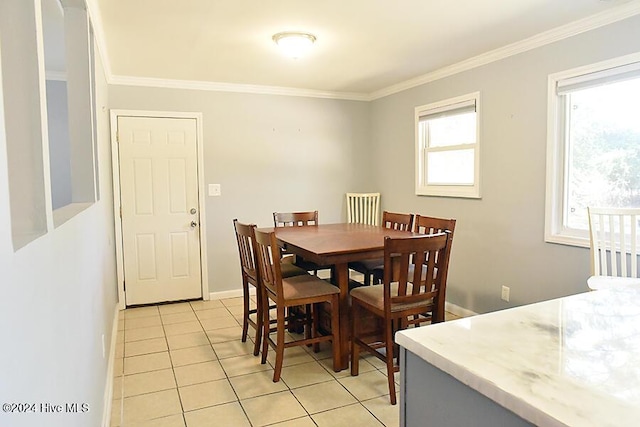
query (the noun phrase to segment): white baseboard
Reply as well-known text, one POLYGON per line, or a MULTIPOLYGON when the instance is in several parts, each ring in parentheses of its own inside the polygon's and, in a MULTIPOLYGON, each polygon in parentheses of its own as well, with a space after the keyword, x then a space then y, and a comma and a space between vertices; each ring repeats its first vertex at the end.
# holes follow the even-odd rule
MULTIPOLYGON (((457 316, 462 317, 468 317, 477 315, 478 313, 472 311, 452 303, 446 301, 445 306, 445 310, 457 316)), ((225 291, 217 292, 211 292, 209 295, 211 300, 218 300, 222 299, 231 298, 242 297, 243 293, 242 289, 238 289, 234 290, 225 291)), ((254 287, 250 287, 250 294, 255 295, 256 290, 254 287)))
POLYGON ((102 427, 109 427, 111 424, 112 402, 113 394, 114 375, 114 370, 118 325, 118 318, 120 309, 118 304, 115 305, 114 316, 112 322, 112 328, 110 348, 107 369, 107 376, 105 386, 103 408, 102 427))
MULTIPOLYGON (((445 306, 445 310, 457 316, 462 317, 468 317, 477 315, 478 313, 472 311, 452 303, 446 301, 445 306)), ((238 289, 234 290, 225 291, 217 292, 211 292, 209 295, 211 300, 218 300, 222 299, 231 298, 242 297, 243 293, 242 289, 238 289)), ((250 294, 255 295, 256 290, 254 287, 250 287, 250 294)))
MULTIPOLYGON (((243 293, 242 289, 236 289, 238 290, 233 290, 216 292, 212 292, 209 294, 210 300, 218 300, 222 299, 231 298, 242 297, 243 293)), ((255 291, 256 291, 254 287, 250 287, 250 295, 255 295, 255 291)))
POLYGON ((445 302, 445 310, 457 316, 462 317, 468 317, 477 315, 478 313, 472 311, 449 302, 445 302))

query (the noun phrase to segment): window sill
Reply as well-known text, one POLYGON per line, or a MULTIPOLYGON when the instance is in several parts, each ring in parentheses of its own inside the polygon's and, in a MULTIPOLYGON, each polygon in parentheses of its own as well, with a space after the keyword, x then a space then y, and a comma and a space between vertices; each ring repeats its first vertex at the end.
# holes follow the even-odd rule
POLYGON ((53 221, 55 228, 63 224, 75 216, 79 213, 91 206, 94 202, 84 202, 82 203, 72 203, 68 205, 64 206, 53 211, 53 221))
POLYGON ((451 186, 440 186, 438 187, 417 187, 415 194, 418 196, 424 196, 447 197, 460 198, 481 199, 480 193, 478 188, 474 186, 457 187, 451 186))
POLYGON ((16 252, 20 249, 26 246, 33 241, 46 234, 46 230, 42 230, 38 231, 29 232, 21 233, 17 233, 12 236, 14 252, 16 252))
POLYGON ((573 236, 558 234, 552 235, 545 235, 545 242, 548 243, 560 244, 570 246, 579 247, 590 248, 590 242, 589 238, 573 236))

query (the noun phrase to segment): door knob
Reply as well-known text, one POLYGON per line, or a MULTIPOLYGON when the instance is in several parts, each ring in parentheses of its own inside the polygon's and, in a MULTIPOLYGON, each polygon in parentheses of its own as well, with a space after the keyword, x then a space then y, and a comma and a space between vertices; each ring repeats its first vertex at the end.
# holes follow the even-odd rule
POLYGON ((197 211, 196 208, 191 208, 190 211, 191 214, 196 214, 197 211))
POLYGON ((198 226, 198 223, 195 221, 191 221, 190 225, 193 229, 194 228, 198 226))

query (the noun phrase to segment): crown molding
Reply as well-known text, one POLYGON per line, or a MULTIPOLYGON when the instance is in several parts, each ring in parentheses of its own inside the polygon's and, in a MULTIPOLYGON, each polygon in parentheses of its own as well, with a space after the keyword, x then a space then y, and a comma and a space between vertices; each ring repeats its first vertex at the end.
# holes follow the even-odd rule
POLYGON ((230 92, 261 94, 290 96, 346 100, 363 101, 369 101, 368 94, 342 92, 322 91, 318 90, 286 87, 242 84, 214 82, 164 79, 112 75, 109 84, 131 86, 140 86, 164 88, 230 92))
POLYGON ((617 22, 636 15, 640 13, 640 1, 636 0, 628 3, 544 32, 514 43, 501 47, 412 79, 372 92, 368 95, 369 101, 381 98, 427 83, 503 59, 540 47, 607 25, 617 22))

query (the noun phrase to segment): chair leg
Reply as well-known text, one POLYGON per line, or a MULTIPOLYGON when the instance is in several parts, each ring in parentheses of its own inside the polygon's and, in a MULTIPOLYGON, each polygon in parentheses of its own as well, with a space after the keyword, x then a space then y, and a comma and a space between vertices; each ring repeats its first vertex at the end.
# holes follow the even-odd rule
MULTIPOLYGON (((320 303, 307 306, 312 310, 308 312, 311 317, 309 325, 311 330, 307 338, 317 338, 319 331, 319 321, 320 303)), ((318 353, 320 350, 319 343, 316 342, 312 344, 313 349, 314 353, 318 353)))
POLYGON ((274 369, 273 382, 279 382, 283 363, 284 352, 285 338, 285 311, 284 307, 277 306, 276 312, 277 310, 276 351, 276 361, 274 369))
POLYGON ((355 376, 359 375, 359 346, 357 343, 357 335, 359 328, 360 319, 359 306, 357 302, 353 298, 352 302, 351 313, 351 375, 355 376))
POLYGON ((247 280, 243 278, 243 319, 242 334, 241 341, 246 342, 248 331, 249 309, 250 311, 249 304, 249 292, 247 280))
POLYGON ((334 371, 337 372, 340 370, 338 367, 341 363, 342 354, 341 353, 340 326, 339 321, 340 317, 339 308, 339 294, 334 294, 331 301, 331 317, 332 339, 332 343, 333 363, 334 371))
POLYGON ((304 331, 305 339, 308 339, 315 335, 311 332, 313 332, 312 324, 313 322, 311 308, 311 304, 306 304, 305 307, 304 329, 304 331))
POLYGON ((383 279, 382 274, 383 273, 379 270, 374 270, 372 273, 372 280, 374 285, 382 284, 383 279))
POLYGON ((395 405, 397 403, 396 400, 395 385, 394 376, 394 342, 393 337, 391 320, 385 321, 385 332, 384 330, 385 337, 386 357, 387 373, 389 388, 391 405, 395 405))
POLYGON ((269 297, 263 289, 262 296, 262 304, 263 326, 262 349, 262 353, 261 364, 266 364, 267 357, 268 353, 269 340, 270 334, 270 318, 269 297))
POLYGON ((264 317, 262 303, 262 296, 260 290, 256 294, 256 333, 255 338, 253 355, 258 356, 260 352, 260 347, 262 339, 263 331, 263 327, 264 317))

